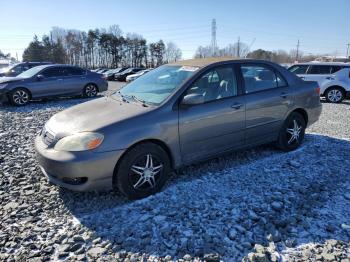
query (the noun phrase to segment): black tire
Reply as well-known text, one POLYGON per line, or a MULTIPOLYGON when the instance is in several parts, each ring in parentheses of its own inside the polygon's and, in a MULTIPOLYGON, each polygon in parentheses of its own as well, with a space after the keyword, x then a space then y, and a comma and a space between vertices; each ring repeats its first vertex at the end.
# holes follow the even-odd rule
POLYGON ((303 141, 305 133, 306 124, 305 120, 302 115, 296 112, 292 112, 288 117, 283 124, 281 129, 279 135, 277 142, 277 145, 281 150, 286 151, 291 151, 297 149, 303 141), (293 135, 292 133, 294 133, 294 140, 293 137, 292 139, 293 135))
POLYGON ((95 84, 89 83, 91 84, 88 84, 84 87, 83 92, 83 97, 90 98, 96 97, 98 92, 98 88, 95 84))
POLYGON ((342 102, 345 96, 344 91, 342 88, 336 87, 331 87, 327 89, 324 95, 325 95, 326 101, 332 103, 338 103, 342 102))
POLYGON ((134 147, 128 151, 126 153, 122 158, 114 175, 114 184, 124 195, 130 199, 138 199, 146 197, 160 191, 167 180, 171 171, 171 167, 169 157, 166 151, 158 145, 151 143, 143 143, 134 147), (152 160, 152 166, 151 168, 150 161, 149 155, 152 160), (142 172, 141 168, 145 169, 142 172), (148 160, 148 166, 147 163, 147 158, 148 160))
POLYGON ((16 106, 23 106, 28 104, 30 100, 31 96, 29 91, 27 89, 23 88, 17 88, 12 91, 11 91, 9 95, 9 99, 11 103, 12 104, 16 106))

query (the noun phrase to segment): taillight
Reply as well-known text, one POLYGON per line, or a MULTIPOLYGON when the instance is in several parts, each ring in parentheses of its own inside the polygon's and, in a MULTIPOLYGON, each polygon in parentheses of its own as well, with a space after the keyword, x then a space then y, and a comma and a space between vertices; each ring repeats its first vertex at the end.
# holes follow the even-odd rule
POLYGON ((318 95, 320 95, 320 87, 317 87, 315 90, 318 95))

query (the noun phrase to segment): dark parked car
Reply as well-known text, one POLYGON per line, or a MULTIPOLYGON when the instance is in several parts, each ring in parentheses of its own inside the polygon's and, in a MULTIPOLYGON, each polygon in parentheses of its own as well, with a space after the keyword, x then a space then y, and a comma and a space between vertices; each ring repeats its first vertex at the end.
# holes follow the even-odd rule
POLYGON ((109 70, 103 73, 103 74, 108 81, 116 80, 115 79, 115 74, 119 73, 127 69, 127 67, 121 67, 123 68, 118 68, 109 70))
POLYGON ((107 90, 108 84, 106 80, 101 75, 78 67, 66 65, 44 65, 35 67, 24 72, 16 77, 6 77, 0 78, 0 96, 1 100, 8 99, 13 104, 19 106, 27 104, 31 99, 42 98, 57 96, 63 96, 82 95, 86 97, 93 97, 97 95, 97 93, 107 90))
POLYGON ((22 73, 27 70, 40 65, 44 65, 53 64, 50 62, 24 62, 22 63, 16 64, 7 68, 2 69, 0 72, 0 77, 14 77, 22 73))
POLYGON ((134 74, 144 69, 145 68, 129 68, 119 73, 115 74, 115 80, 118 81, 126 81, 126 77, 132 74, 134 74))
POLYGON ((316 82, 305 82, 286 69, 273 63, 259 60, 241 60, 200 59, 179 62, 158 67, 125 86, 113 95, 84 103, 62 111, 52 117, 45 125, 41 134, 36 138, 35 145, 41 169, 51 182, 70 189, 80 191, 117 188, 129 198, 141 198, 159 191, 163 186, 172 170, 234 150, 266 143, 275 142, 281 149, 288 151, 296 149, 302 143, 306 127, 317 121, 321 112, 321 105, 319 97, 319 88, 316 82))

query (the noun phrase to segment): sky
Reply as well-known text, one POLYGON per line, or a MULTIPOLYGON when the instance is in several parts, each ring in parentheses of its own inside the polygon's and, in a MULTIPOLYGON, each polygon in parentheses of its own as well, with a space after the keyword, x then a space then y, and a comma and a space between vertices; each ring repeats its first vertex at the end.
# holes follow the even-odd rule
POLYGON ((215 17, 217 25, 217 45, 221 48, 240 39, 254 50, 260 48, 268 50, 275 50, 282 49, 289 51, 296 48, 298 38, 300 42, 300 50, 305 54, 313 53, 318 54, 345 55, 347 50, 347 45, 350 41, 350 0, 246 0, 242 1, 230 0, 177 0, 173 1, 163 0, 62 0, 55 1, 41 0, 30 1, 20 0, 0 0, 0 50, 20 59, 24 50, 32 39, 35 33, 40 37, 44 34, 48 34, 51 28, 55 26, 70 29, 88 30, 98 28, 107 28, 111 25, 118 24, 124 33, 132 32, 140 34, 150 42, 162 39, 166 42, 171 41, 177 44, 182 50, 183 58, 192 58, 198 45, 206 46, 211 44, 211 22, 215 17))

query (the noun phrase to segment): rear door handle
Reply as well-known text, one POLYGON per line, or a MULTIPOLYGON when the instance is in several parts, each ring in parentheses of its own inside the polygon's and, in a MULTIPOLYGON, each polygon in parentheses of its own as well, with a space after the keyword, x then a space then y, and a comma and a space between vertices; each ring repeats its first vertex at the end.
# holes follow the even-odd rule
POLYGON ((238 110, 239 109, 243 106, 243 104, 237 103, 236 103, 232 105, 231 104, 231 108, 238 110))
POLYGON ((280 95, 280 97, 285 98, 289 97, 288 96, 288 94, 284 92, 283 91, 280 95))

